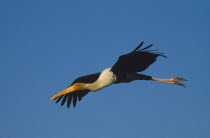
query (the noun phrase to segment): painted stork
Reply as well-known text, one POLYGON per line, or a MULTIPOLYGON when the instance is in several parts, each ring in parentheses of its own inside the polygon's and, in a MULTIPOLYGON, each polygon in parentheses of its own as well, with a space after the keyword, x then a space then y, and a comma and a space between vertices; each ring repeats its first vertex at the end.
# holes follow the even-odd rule
POLYGON ((141 72, 147 69, 151 64, 155 62, 157 57, 161 56, 167 58, 163 53, 160 53, 155 50, 146 50, 149 49, 152 45, 152 44, 144 48, 140 49, 143 44, 143 42, 142 42, 131 52, 127 54, 123 55, 120 56, 114 66, 106 69, 101 72, 84 76, 78 78, 68 87, 59 93, 53 96, 50 100, 56 100, 57 104, 60 100, 61 102, 61 106, 63 106, 67 100, 67 107, 69 108, 72 101, 75 108, 76 106, 77 101, 81 101, 82 98, 91 91, 97 91, 103 88, 112 85, 110 84, 127 83, 136 80, 146 80, 159 81, 172 84, 179 85, 185 87, 185 85, 177 81, 186 81, 185 79, 177 77, 166 79, 155 78, 147 75, 137 73, 137 72, 141 72))

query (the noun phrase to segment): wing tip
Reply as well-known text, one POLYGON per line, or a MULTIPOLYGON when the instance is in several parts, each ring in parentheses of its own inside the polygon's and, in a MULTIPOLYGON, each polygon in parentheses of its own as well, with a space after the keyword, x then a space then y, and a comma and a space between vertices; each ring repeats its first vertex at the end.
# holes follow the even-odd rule
POLYGON ((131 52, 134 52, 138 50, 144 43, 144 41, 143 41, 131 52))
POLYGON ((86 91, 78 95, 76 94, 71 93, 71 94, 62 95, 52 100, 55 100, 55 103, 57 103, 61 102, 60 106, 64 106, 66 102, 66 104, 68 109, 71 108, 72 105, 75 109, 77 104, 77 103, 81 101, 84 95, 85 96, 88 92, 87 93, 86 91))

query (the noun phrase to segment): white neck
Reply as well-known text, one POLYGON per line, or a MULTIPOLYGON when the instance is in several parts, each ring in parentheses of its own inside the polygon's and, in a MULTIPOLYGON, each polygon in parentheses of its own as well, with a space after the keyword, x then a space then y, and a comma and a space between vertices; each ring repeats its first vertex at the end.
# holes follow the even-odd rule
POLYGON ((116 78, 112 71, 109 70, 112 68, 108 68, 103 71, 102 72, 99 77, 94 83, 90 83, 86 84, 84 83, 82 84, 84 89, 85 89, 85 88, 90 90, 93 91, 97 91, 103 88, 112 84, 116 81, 116 78))

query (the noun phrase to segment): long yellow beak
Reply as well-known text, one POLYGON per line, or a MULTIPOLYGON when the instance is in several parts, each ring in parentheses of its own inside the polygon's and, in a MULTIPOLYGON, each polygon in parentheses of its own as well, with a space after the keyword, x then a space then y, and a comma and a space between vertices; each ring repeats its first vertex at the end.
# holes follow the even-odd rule
POLYGON ((71 92, 75 91, 75 87, 73 86, 71 86, 65 89, 59 93, 53 96, 50 100, 51 101, 60 96, 71 92))

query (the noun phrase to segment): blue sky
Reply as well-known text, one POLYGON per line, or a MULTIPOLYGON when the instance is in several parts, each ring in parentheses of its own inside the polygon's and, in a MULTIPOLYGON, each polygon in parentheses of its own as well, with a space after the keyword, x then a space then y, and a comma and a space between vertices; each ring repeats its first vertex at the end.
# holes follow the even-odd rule
POLYGON ((210 48, 209 43, 210 29, 209 0, 178 0, 174 1, 162 0, 157 1, 153 0, 70 0, 55 1, 39 0, 34 1, 22 0, 0 0, 0 60, 1 64, 0 91, 0 131, 0 137, 5 138, 35 138, 39 137, 52 138, 83 138, 130 138, 210 138, 210 90, 208 77, 210 77, 209 54, 210 48), (186 84, 187 88, 157 82, 145 81, 137 81, 127 84, 112 85, 95 93, 90 93, 77 104, 77 108, 68 109, 49 101, 52 96, 68 86, 74 79, 80 76, 98 72, 113 65, 119 56, 133 50, 141 41, 145 41, 145 45, 154 44, 154 49, 159 49, 170 58, 166 59, 160 57, 144 74, 160 78, 183 77, 189 80, 186 84))

